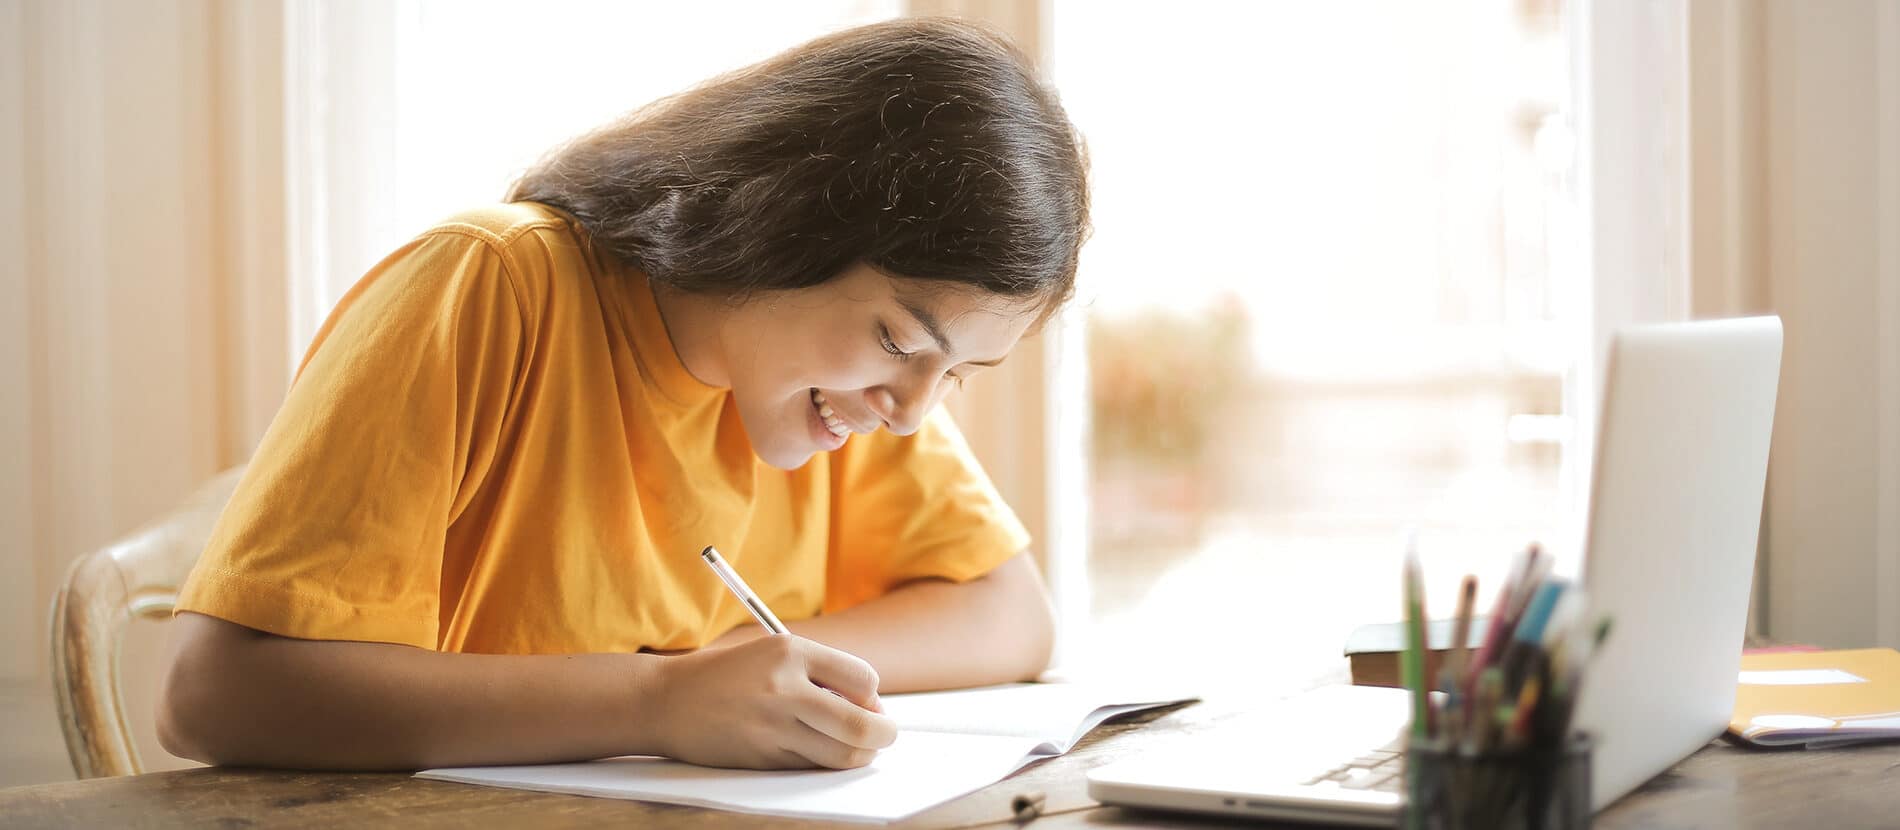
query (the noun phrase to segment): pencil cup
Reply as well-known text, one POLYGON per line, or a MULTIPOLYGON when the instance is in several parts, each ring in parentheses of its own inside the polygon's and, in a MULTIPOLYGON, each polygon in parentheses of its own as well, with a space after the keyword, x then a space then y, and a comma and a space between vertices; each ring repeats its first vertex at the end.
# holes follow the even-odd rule
POLYGON ((1399 827, 1431 830, 1568 830, 1591 825, 1591 786, 1590 765, 1593 740, 1579 732, 1560 749, 1535 747, 1522 750, 1474 754, 1443 742, 1422 742, 1409 746, 1405 753, 1406 808, 1401 814, 1399 827))

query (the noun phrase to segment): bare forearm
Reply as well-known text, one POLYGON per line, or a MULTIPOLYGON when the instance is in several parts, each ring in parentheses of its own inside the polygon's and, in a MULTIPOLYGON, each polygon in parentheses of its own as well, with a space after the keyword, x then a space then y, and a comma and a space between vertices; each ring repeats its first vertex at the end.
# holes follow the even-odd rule
MULTIPOLYGON (((1030 555, 1024 552, 983 578, 960 584, 941 580, 925 580, 906 584, 883 596, 835 614, 787 624, 793 633, 850 653, 870 663, 878 674, 881 694, 965 687, 1030 679, 1046 669, 1053 640, 1053 624, 1046 593, 1030 555)), ((734 630, 713 645, 726 647, 762 635, 762 630, 750 624, 734 630)))
POLYGON ((1048 664, 1050 634, 1037 625, 1036 615, 1021 609, 1004 609, 1002 614, 984 614, 985 603, 964 601, 970 598, 956 591, 966 586, 934 580, 909 584, 889 594, 837 614, 789 624, 794 633, 856 655, 870 663, 879 673, 881 694, 967 687, 1032 679, 1048 664))
POLYGON ((517 656, 449 654, 389 644, 306 641, 270 636, 209 618, 180 615, 181 625, 229 627, 199 634, 215 640, 216 648, 183 646, 168 683, 160 715, 160 733, 170 750, 199 760, 230 765, 351 769, 410 769, 434 766, 550 762, 656 751, 644 705, 662 658, 651 655, 585 655, 517 656))

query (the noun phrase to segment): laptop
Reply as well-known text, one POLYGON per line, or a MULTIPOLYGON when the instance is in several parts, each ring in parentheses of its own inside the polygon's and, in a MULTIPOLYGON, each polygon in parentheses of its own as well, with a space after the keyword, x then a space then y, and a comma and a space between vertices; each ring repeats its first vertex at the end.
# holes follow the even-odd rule
MULTIPOLYGON (((1592 762, 1592 809, 1598 811, 1720 735, 1732 711, 1756 554, 1782 343, 1780 319, 1764 317, 1638 327, 1621 331, 1611 338, 1581 575, 1595 613, 1612 616, 1615 630, 1596 656, 1579 698, 1574 723, 1597 736, 1592 762)), ((1096 768, 1088 774, 1088 793, 1104 804, 1364 826, 1392 826, 1402 803, 1402 733, 1409 719, 1409 694, 1401 689, 1329 686, 1269 705, 1232 729, 1194 736, 1177 746, 1096 768)))

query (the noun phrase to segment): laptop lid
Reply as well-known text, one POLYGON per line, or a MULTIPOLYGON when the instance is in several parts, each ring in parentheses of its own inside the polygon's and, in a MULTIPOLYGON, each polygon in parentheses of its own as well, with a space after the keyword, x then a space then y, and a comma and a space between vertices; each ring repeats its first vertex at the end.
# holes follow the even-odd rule
POLYGON ((1596 611, 1613 617, 1613 632, 1594 660, 1579 699, 1575 723, 1599 736, 1593 759, 1593 809, 1601 809, 1722 733, 1732 710, 1757 547, 1782 343, 1779 318, 1764 317, 1638 327, 1618 332, 1611 344, 1598 436, 1582 576, 1596 611))

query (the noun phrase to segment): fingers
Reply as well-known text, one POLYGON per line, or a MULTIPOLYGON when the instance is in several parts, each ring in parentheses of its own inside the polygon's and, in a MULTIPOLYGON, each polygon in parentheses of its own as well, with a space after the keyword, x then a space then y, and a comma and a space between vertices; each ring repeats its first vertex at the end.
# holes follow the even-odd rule
POLYGON ((811 647, 805 650, 806 670, 811 681, 866 710, 881 712, 882 708, 877 695, 878 676, 868 663, 848 653, 806 640, 811 647))
POLYGON ((871 764, 879 750, 892 745, 897 737, 896 723, 882 712, 876 693, 879 678, 867 662, 849 654, 797 636, 774 636, 730 649, 710 649, 672 659, 690 681, 677 687, 677 706, 727 712, 731 717, 704 731, 682 730, 671 756, 706 765, 765 769, 822 767, 847 770, 871 764))
POLYGON ((797 724, 786 738, 783 748, 814 765, 835 769, 853 769, 869 765, 877 755, 877 749, 848 745, 807 725, 797 724))
POLYGON ((878 750, 890 746, 897 738, 897 726, 891 718, 856 705, 833 693, 815 688, 807 694, 797 696, 792 702, 792 712, 801 723, 828 738, 850 749, 878 750))

